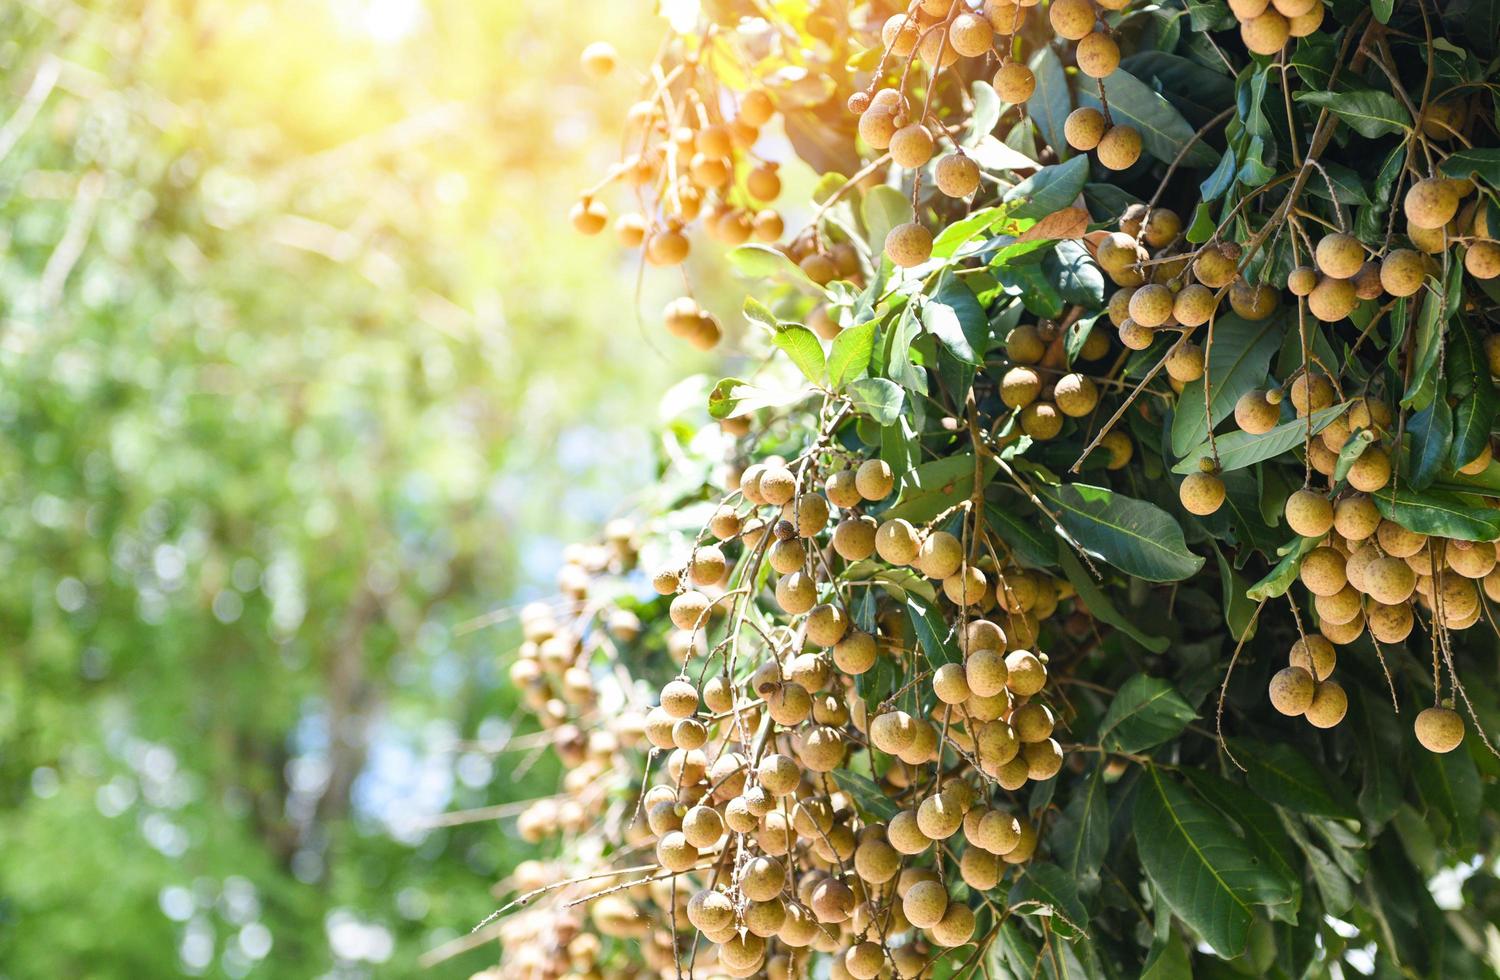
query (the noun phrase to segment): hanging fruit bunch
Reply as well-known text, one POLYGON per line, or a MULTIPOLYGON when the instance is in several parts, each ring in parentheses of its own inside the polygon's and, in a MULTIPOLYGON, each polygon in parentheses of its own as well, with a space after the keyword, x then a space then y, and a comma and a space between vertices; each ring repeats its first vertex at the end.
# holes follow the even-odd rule
MULTIPOLYGON (((556 603, 523 616, 524 641, 510 668, 565 766, 562 794, 522 813, 522 834, 555 844, 510 881, 515 898, 493 924, 505 975, 897 976, 1184 975, 1217 959, 1248 975, 1491 975, 1500 965, 1480 937, 1496 916, 1495 732, 1500 468, 1492 459, 1500 349, 1500 150, 1495 80, 1500 4, 1291 0, 1148 4, 1083 0, 762 5, 719 0, 675 28, 627 128, 636 143, 608 180, 635 188, 645 260, 682 259, 695 220, 757 292, 742 306, 751 346, 773 354, 700 391, 707 415, 673 410, 664 427, 671 464, 639 523, 569 554, 556 603), (759 149, 773 145, 821 173, 811 200, 756 232, 772 196, 759 149), (1439 906, 1424 882, 1458 862, 1474 870, 1462 903, 1439 906)), ((693 299, 667 308, 673 333, 718 338, 693 299)), ((598 231, 600 185, 579 206, 598 231)))

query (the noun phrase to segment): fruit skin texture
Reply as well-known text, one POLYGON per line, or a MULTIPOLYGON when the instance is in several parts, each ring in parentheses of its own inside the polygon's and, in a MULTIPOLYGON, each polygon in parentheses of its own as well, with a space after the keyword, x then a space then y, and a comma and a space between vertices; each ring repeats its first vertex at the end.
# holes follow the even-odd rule
POLYGON ((1428 750, 1437 753, 1446 753, 1454 750, 1461 744, 1465 733, 1464 722, 1455 710, 1443 707, 1428 707, 1418 714, 1414 724, 1414 728, 1417 739, 1428 750))
POLYGON ((1206 473, 1193 473, 1184 479, 1179 489, 1180 501, 1185 509, 1198 516, 1205 516, 1215 513, 1224 503, 1226 492, 1223 482, 1216 476, 1206 473))
POLYGON ((1313 491, 1304 489, 1296 492, 1288 499, 1285 510, 1288 526, 1297 533, 1305 537, 1322 537, 1332 528, 1334 516, 1333 505, 1326 497, 1313 491))
POLYGON ((1139 131, 1127 125, 1115 125, 1105 133, 1096 149, 1099 162, 1108 169, 1119 171, 1127 169, 1135 164, 1139 158, 1142 150, 1142 140, 1139 131))
POLYGON ((1336 681, 1329 680, 1318 684, 1311 703, 1304 714, 1308 721, 1316 727, 1325 729, 1334 727, 1342 720, 1347 712, 1348 704, 1347 693, 1336 681))
POLYGON ((1441 178, 1430 178, 1418 182, 1409 189, 1403 201, 1403 210, 1408 221, 1416 228, 1430 230, 1442 229, 1456 214, 1459 203, 1459 195, 1451 181, 1441 178))
POLYGON ((910 222, 894 227, 887 236, 885 243, 885 252, 895 264, 904 268, 910 268, 926 262, 931 256, 933 241, 932 233, 920 223, 910 222))
POLYGON ((1277 672, 1272 678, 1269 688, 1269 694, 1273 707, 1283 715, 1296 716, 1304 714, 1313 703, 1316 684, 1311 674, 1304 667, 1290 666, 1277 672))
POLYGON ((993 86, 1004 101, 1014 104, 1019 104, 1028 100, 1035 91, 1036 83, 1035 76, 1026 65, 1012 61, 1002 65, 993 78, 993 86))
POLYGON ((1075 149, 1082 151, 1088 151, 1096 148, 1103 136, 1107 125, 1105 118, 1100 110, 1085 105, 1074 110, 1065 118, 1064 133, 1068 144, 1075 149))
POLYGON ((1280 416, 1279 407, 1267 401, 1266 392, 1259 390, 1253 390, 1241 396, 1236 402, 1234 413, 1236 423, 1241 430, 1251 434, 1262 434, 1268 431, 1278 423, 1280 416))
POLYGON ((977 191, 981 181, 979 167, 970 157, 955 153, 941 157, 935 169, 935 180, 939 188, 945 195, 956 198, 968 197, 977 191))

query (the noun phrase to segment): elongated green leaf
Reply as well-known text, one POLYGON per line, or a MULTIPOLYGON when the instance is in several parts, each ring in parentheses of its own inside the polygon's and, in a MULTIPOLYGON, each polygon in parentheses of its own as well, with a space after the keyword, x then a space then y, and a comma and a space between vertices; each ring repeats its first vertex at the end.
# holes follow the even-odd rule
POLYGON ((900 386, 889 380, 881 378, 863 378, 851 382, 846 388, 855 409, 869 415, 880 425, 892 425, 900 415, 904 399, 904 391, 900 386))
POLYGON ((820 383, 825 375, 825 361, 822 347, 816 335, 808 328, 795 324, 782 324, 772 338, 777 347, 786 352, 792 361, 809 381, 820 383))
POLYGON ((1300 92, 1295 97, 1297 101, 1328 109, 1363 137, 1372 138, 1409 129, 1412 124, 1411 116, 1393 95, 1372 88, 1333 92, 1328 90, 1300 92))
POLYGON ((1443 160, 1438 169, 1445 176, 1453 178, 1478 178, 1493 187, 1500 188, 1500 148, 1466 148, 1456 150, 1443 160))
POLYGON ((1028 63, 1036 80, 1036 90, 1026 104, 1032 120, 1048 145, 1055 148, 1065 157, 1072 153, 1064 136, 1064 122, 1073 107, 1064 67, 1050 44, 1042 44, 1028 63))
POLYGON ((1489 373, 1487 359, 1474 330, 1461 316, 1450 327, 1448 384, 1449 393, 1459 399, 1454 411, 1452 443, 1448 461, 1449 469, 1456 469, 1473 461, 1489 441, 1490 433, 1500 409, 1500 399, 1489 373))
MULTIPOLYGON (((1103 82, 1111 116, 1116 123, 1128 123, 1141 133, 1143 150, 1162 162, 1171 162, 1195 134, 1195 130, 1169 101, 1123 68, 1115 71, 1103 82)), ((1213 167, 1218 161, 1218 154, 1200 139, 1186 154, 1183 164, 1193 167, 1213 167)), ((1078 103, 1103 108, 1091 86, 1080 89, 1078 103)))
POLYGON ((1477 836, 1482 802, 1482 789, 1475 765, 1464 746, 1452 752, 1440 754, 1425 752, 1418 753, 1416 764, 1416 781, 1424 800, 1446 818, 1452 830, 1452 837, 1459 846, 1471 846, 1477 836))
POLYGON ((931 299, 923 304, 921 317, 925 329, 934 335, 953 356, 966 363, 980 364, 989 346, 989 324, 983 308, 970 289, 959 280, 945 275, 931 299))
POLYGON ((866 192, 861 205, 861 216, 866 232, 867 241, 873 255, 878 256, 883 253, 885 237, 893 227, 913 221, 914 215, 910 200, 901 191, 886 185, 879 185, 866 192))
MULTIPOLYGON (((1213 326, 1213 339, 1207 365, 1212 397, 1211 414, 1215 425, 1231 414, 1238 399, 1263 383, 1272 358, 1280 343, 1288 314, 1282 312, 1259 321, 1250 321, 1232 313, 1217 318, 1213 326)), ((1204 381, 1200 379, 1187 384, 1179 396, 1173 420, 1171 441, 1173 453, 1179 457, 1207 438, 1207 422, 1204 409, 1204 381)))
POLYGON ((1044 568, 1054 565, 1060 552, 1055 536, 1040 529, 1036 521, 1018 516, 1012 508, 990 503, 986 504, 986 522, 989 528, 995 530, 1021 561, 1029 566, 1044 568))
POLYGON ((850 794, 859 810, 866 814, 887 821, 896 815, 898 809, 888 796, 868 777, 840 766, 832 772, 833 779, 843 790, 850 794))
POLYGON ((1137 674, 1120 687, 1100 723, 1098 738, 1100 746, 1117 751, 1135 753, 1157 746, 1175 737, 1196 717, 1196 713, 1170 682, 1143 674, 1137 674))
POLYGON ((1233 831, 1227 821, 1156 767, 1147 766, 1142 776, 1133 816, 1137 848, 1146 873, 1178 917, 1194 929, 1222 957, 1235 957, 1245 950, 1256 905, 1283 904, 1291 899, 1290 889, 1233 831))
POLYGON ((1064 163, 1043 168, 1006 192, 1002 200, 1010 206, 1009 215, 1018 218, 1041 219, 1072 204, 1082 190, 1089 173, 1088 157, 1080 155, 1064 163))
POLYGON ((1038 914, 1051 916, 1054 931, 1065 939, 1077 939, 1086 934, 1089 922, 1088 912, 1078 895, 1076 884, 1072 876, 1054 864, 1038 862, 1028 866, 1025 872, 1012 888, 1007 898, 1007 904, 1021 914, 1038 914))
POLYGON ((943 616, 929 602, 911 593, 907 598, 907 612, 919 644, 925 655, 930 668, 934 670, 946 663, 958 663, 963 660, 950 637, 950 626, 943 616))
POLYGON ((775 390, 765 389, 740 379, 729 378, 719 381, 709 395, 708 406, 710 415, 716 419, 724 419, 746 414, 762 408, 785 406, 802 400, 812 394, 812 389, 807 387, 775 390))
POLYGON ((827 361, 827 374, 830 385, 836 390, 840 390, 846 382, 862 376, 868 371, 872 354, 877 321, 870 321, 842 331, 832 342, 827 361))
POLYGON ((1400 403, 1402 407, 1419 411, 1426 408, 1435 396, 1439 377, 1439 362, 1443 344, 1446 322, 1443 312, 1444 300, 1437 291, 1428 291, 1425 296, 1416 322, 1415 349, 1411 356, 1415 365, 1400 403))
POLYGON ((1063 527, 1083 549, 1128 574, 1150 581, 1177 581, 1191 576, 1203 566, 1204 560, 1187 549, 1180 526, 1166 512, 1151 504, 1115 493, 1109 489, 1079 484, 1064 484, 1057 486, 1039 485, 1036 493, 1055 510, 1063 527))
POLYGON ((1429 487, 1437 478, 1447 463, 1453 438, 1453 420, 1451 411, 1443 394, 1440 382, 1436 396, 1426 408, 1410 417, 1407 424, 1412 438, 1412 464, 1408 476, 1411 487, 1420 490, 1429 487))
POLYGON ((1306 554, 1318 546, 1320 539, 1309 537, 1300 537, 1285 548, 1285 554, 1266 576, 1249 588, 1245 593, 1248 599, 1258 602, 1283 595, 1297 578, 1302 561, 1306 554))
POLYGON ((1170 643, 1165 637, 1148 635, 1141 630, 1123 614, 1119 610, 1083 567, 1070 548, 1065 547, 1058 551, 1059 563, 1083 606, 1094 618, 1118 629, 1152 652, 1159 653, 1164 652, 1170 643))
MULTIPOLYGON (((973 453, 964 453, 927 462, 910 470, 901 477, 897 490, 896 504, 881 514, 881 520, 901 518, 916 524, 925 523, 947 509, 970 497, 972 493, 975 468, 973 453)), ((986 459, 981 474, 982 480, 987 481, 998 467, 993 460, 986 459)))
POLYGON ((1293 913, 1300 896, 1302 875, 1296 861, 1296 851, 1274 807, 1259 795, 1204 768, 1190 767, 1182 771, 1201 798, 1216 808, 1239 827, 1248 845, 1262 859, 1264 866, 1281 879, 1291 896, 1288 911, 1293 913))
MULTIPOLYGON (((1241 431, 1231 432, 1216 439, 1220 467, 1224 472, 1240 469, 1283 454, 1304 442, 1309 432, 1308 419, 1298 419, 1280 424, 1264 434, 1254 435, 1241 431)), ((1173 467, 1173 472, 1184 475, 1198 471, 1200 459, 1212 456, 1210 446, 1206 440, 1187 452, 1181 461, 1173 467)), ((1334 421, 1348 406, 1341 404, 1313 413, 1311 417, 1311 432, 1314 436, 1334 421)))
POLYGON ((1382 516, 1412 530, 1427 534, 1473 541, 1491 541, 1500 536, 1500 511, 1467 503, 1461 496, 1447 491, 1433 489, 1418 491, 1405 487, 1393 489, 1389 485, 1372 496, 1382 516))
POLYGON ((1054 842, 1053 851, 1065 872, 1076 882, 1081 892, 1091 892, 1098 884, 1100 867, 1108 849, 1111 817, 1103 759, 1093 769, 1085 786, 1075 792, 1049 836, 1054 842))
POLYGON ((1358 813, 1355 802, 1341 783, 1324 772, 1293 745, 1284 742, 1270 743, 1235 738, 1230 744, 1235 756, 1247 768, 1247 779, 1252 789, 1263 798, 1277 805, 1303 813, 1340 819, 1358 819, 1358 813))
POLYGON ((748 243, 728 251, 727 258, 736 271, 747 278, 762 279, 781 277, 801 286, 816 290, 820 289, 800 267, 781 251, 759 243, 748 243))

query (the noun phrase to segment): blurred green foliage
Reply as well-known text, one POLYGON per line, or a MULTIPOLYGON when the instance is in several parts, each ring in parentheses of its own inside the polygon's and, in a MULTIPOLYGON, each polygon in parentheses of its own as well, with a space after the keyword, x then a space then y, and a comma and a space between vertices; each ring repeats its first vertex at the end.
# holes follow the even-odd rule
MULTIPOLYGON (((576 78, 577 49, 607 35, 637 64, 648 60, 655 26, 634 6, 587 0, 556 6, 468 0, 90 4, 37 0, 0 11, 0 582, 0 977, 412 975, 420 952, 465 931, 494 907, 486 887, 519 857, 520 845, 489 820, 430 832, 422 818, 539 794, 556 776, 521 753, 466 751, 460 740, 504 741, 513 709, 494 660, 512 641, 507 626, 466 632, 464 623, 541 590, 565 541, 595 527, 653 475, 638 424, 682 364, 653 350, 632 314, 636 274, 607 240, 579 241, 564 217, 574 194, 601 170, 634 87, 629 79, 590 89, 576 78)), ((495 958, 483 949, 447 962, 431 976, 465 976, 495 958)))

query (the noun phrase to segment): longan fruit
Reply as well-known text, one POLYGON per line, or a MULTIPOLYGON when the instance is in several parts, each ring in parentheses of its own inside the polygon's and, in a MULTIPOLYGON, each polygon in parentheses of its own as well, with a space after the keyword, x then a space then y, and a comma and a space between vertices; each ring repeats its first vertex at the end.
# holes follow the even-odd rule
POLYGON ((1143 326, 1153 328, 1165 324, 1172 316, 1174 305, 1174 297, 1170 289, 1164 285, 1152 283, 1137 288, 1129 300, 1129 315, 1134 321, 1143 326))
POLYGON ((609 221, 609 210, 603 203, 591 198, 580 198, 571 208, 569 217, 574 229, 583 234, 591 236, 600 233, 609 221))
POLYGON ((1107 335, 1102 331, 1090 330, 1079 350, 1078 359, 1085 361, 1097 361, 1107 356, 1110 350, 1110 345, 1107 335))
POLYGON ((1279 671, 1272 677, 1269 687, 1269 697, 1274 708, 1281 714, 1294 717, 1304 714, 1314 702, 1316 684, 1311 674, 1304 667, 1290 666, 1279 671))
POLYGON ((1005 340, 1006 355, 1009 360, 1020 365, 1027 365, 1039 363, 1046 353, 1047 345, 1034 324, 1022 324, 1010 329, 1005 340))
POLYGON ((959 636, 959 648, 967 654, 983 649, 992 650, 1003 650, 1006 645, 1006 637, 1000 627, 992 621, 983 619, 971 619, 959 636))
MULTIPOLYGON (((1128 302, 1135 291, 1135 287, 1123 287, 1113 292, 1108 300, 1106 311, 1111 322, 1117 327, 1122 326, 1129 321, 1128 302)), ((1101 243, 1100 250, 1103 253, 1104 247, 1101 243)))
POLYGON ((1289 653, 1289 665, 1302 668, 1311 674, 1315 680, 1322 682, 1330 676, 1336 664, 1336 654, 1332 644, 1321 634, 1310 634, 1295 641, 1289 653))
POLYGON ((1037 371, 1028 366, 1019 365, 1009 369, 1002 377, 1000 385, 1000 396, 1003 403, 1011 409, 1022 409, 1036 400, 1042 390, 1042 380, 1037 371))
POLYGON ((1080 39, 1075 50, 1075 57, 1079 70, 1087 76, 1098 79, 1106 78, 1118 68, 1120 60, 1120 49, 1113 39, 1103 33, 1093 32, 1080 39))
POLYGON ((886 830, 888 840, 893 848, 904 855, 911 856, 924 852, 933 843, 920 830, 917 824, 915 809, 901 811, 891 818, 886 830))
POLYGON ((920 39, 920 29, 916 19, 905 14, 898 13, 887 19, 882 26, 882 44, 894 56, 904 58, 912 54, 920 39))
POLYGON ((899 166, 908 169, 916 169, 925 165, 931 158, 935 146, 931 133, 921 123, 915 123, 896 130, 889 143, 889 152, 893 161, 899 166))
POLYGON ((1305 556, 1299 572, 1300 579, 1305 587, 1316 596, 1330 596, 1342 590, 1347 584, 1344 556, 1333 548, 1325 546, 1314 549, 1305 556))
POLYGON ((1320 620, 1339 625, 1347 624, 1362 612, 1362 601, 1361 594, 1347 583, 1342 589, 1330 595, 1314 595, 1313 603, 1320 620))
POLYGON ((1325 10, 1321 2, 1316 2, 1309 10, 1304 13, 1288 16, 1288 23, 1289 33, 1292 38, 1300 38, 1309 36, 1318 30, 1324 18, 1325 10))
POLYGON ((1321 729, 1333 728, 1346 716, 1348 705, 1347 694, 1337 681, 1327 680, 1317 684, 1312 701, 1303 715, 1314 726, 1321 729))
POLYGON ((992 697, 1006 690, 1009 677, 1009 671, 1007 661, 1002 651, 995 649, 979 649, 971 652, 966 659, 964 665, 965 680, 971 692, 980 697, 992 697))
POLYGON ((1488 542, 1478 543, 1454 540, 1449 542, 1445 550, 1447 565, 1451 570, 1468 579, 1484 579, 1496 566, 1496 552, 1494 546, 1488 542))
POLYGON ((1361 300, 1377 300, 1383 295, 1383 288, 1380 281, 1380 264, 1373 260, 1366 260, 1353 278, 1356 297, 1361 300))
POLYGON ((798 615, 808 612, 816 603, 816 587, 812 578, 802 571, 796 571, 781 578, 777 583, 775 593, 778 604, 787 614, 798 615))
POLYGON ((959 60, 959 55, 948 42, 947 33, 940 29, 925 32, 919 45, 918 54, 929 66, 946 68, 959 60))
POLYGON ((895 710, 877 714, 870 724, 870 741, 877 749, 888 754, 896 755, 911 746, 916 738, 917 727, 915 720, 905 711, 895 710))
POLYGON ((901 854, 881 836, 870 836, 860 842, 854 853, 854 861, 855 869, 861 879, 872 884, 882 884, 894 878, 900 869, 901 854))
POLYGON ((1014 710, 1010 722, 1015 733, 1021 742, 1026 743, 1040 742, 1052 736, 1056 720, 1052 710, 1044 704, 1037 702, 1030 702, 1014 710))
POLYGON ((832 538, 833 549, 844 559, 850 561, 857 561, 869 558, 876 550, 877 523, 872 517, 862 515, 842 520, 835 528, 832 538))
POLYGON ((1198 516, 1207 516, 1217 512, 1224 502, 1226 494, 1226 489, 1221 479, 1214 474, 1199 472, 1188 475, 1179 487, 1179 498, 1182 505, 1188 512, 1198 516))
POLYGON ((1244 281, 1238 281, 1231 286, 1229 294, 1231 308, 1239 315, 1248 320, 1259 321, 1267 318, 1275 312, 1278 304, 1278 295, 1276 290, 1264 283, 1253 285, 1244 281))
POLYGON ((946 890, 940 882, 928 880, 919 882, 912 886, 902 900, 902 911, 908 921, 914 926, 925 929, 937 925, 943 918, 947 910, 949 901, 946 890))
POLYGON ((938 946, 949 948, 961 946, 969 942, 973 935, 976 925, 975 915, 969 907, 962 904, 955 903, 949 905, 940 921, 928 930, 928 934, 938 946))
POLYGON ((905 268, 915 267, 927 261, 931 256, 933 241, 932 233, 920 223, 911 222, 896 226, 886 236, 884 252, 895 265, 905 268))
POLYGON ((962 810, 942 792, 926 797, 917 808, 917 822, 919 828, 925 836, 933 840, 945 840, 957 833, 962 824, 963 816, 962 810))
POLYGON ((1100 140, 1096 149, 1096 154, 1100 164, 1110 170, 1121 171, 1128 169, 1138 161, 1142 150, 1142 140, 1140 132, 1129 125, 1118 124, 1109 128, 1100 140))
POLYGON ((1490 280, 1500 276, 1500 243, 1493 241, 1475 241, 1470 244, 1464 256, 1464 263, 1466 271, 1477 279, 1490 280))
POLYGON ((1460 196, 1453 182, 1443 178, 1428 178, 1413 184, 1404 197, 1403 210, 1408 222, 1414 227, 1426 230, 1442 229, 1456 214, 1460 201, 1460 196))
POLYGON ((1062 377, 1055 383, 1053 397, 1058 410, 1069 417, 1080 417, 1090 414, 1098 404, 1099 396, 1097 388, 1093 381, 1079 373, 1070 373, 1062 377))
POLYGON ((1337 279, 1350 279, 1359 272, 1365 262, 1365 249, 1357 238, 1346 233, 1337 232, 1324 235, 1315 246, 1314 259, 1318 268, 1324 275, 1337 279))
POLYGON ((989 53, 993 48, 993 28, 988 20, 976 14, 965 12, 956 17, 949 26, 949 43, 953 50, 963 57, 978 57, 989 53))
POLYGON ((1363 571, 1364 592, 1376 601, 1386 605, 1394 605, 1405 602, 1410 597, 1416 586, 1416 574, 1405 561, 1392 557, 1382 557, 1370 562, 1363 571))
POLYGON ((1286 501, 1284 511, 1288 526, 1296 533, 1305 537, 1323 537, 1333 526, 1334 516, 1333 505, 1325 496, 1309 489, 1301 489, 1292 494, 1286 501))
POLYGON ((1324 276, 1306 298, 1308 309, 1321 322, 1336 322, 1348 316, 1358 303, 1358 296, 1353 282, 1345 279, 1338 279, 1324 276))
POLYGON ((1228 4, 1236 19, 1243 22, 1254 18, 1265 12, 1270 5, 1270 0, 1229 0, 1228 4))
POLYGON ((1465 734, 1465 725, 1460 715, 1454 710, 1444 707, 1429 707, 1420 712, 1415 720, 1414 728, 1417 739, 1423 747, 1435 753, 1446 753, 1454 750, 1461 744, 1465 734))
POLYGON ((958 606, 977 605, 985 598, 987 587, 987 578, 980 569, 968 566, 957 573, 942 580, 943 594, 958 606))
POLYGON ((1414 626, 1414 616, 1411 606, 1407 603, 1388 605, 1372 601, 1371 607, 1368 611, 1366 624, 1372 636, 1380 642, 1391 643, 1402 642, 1411 632, 1414 626))
POLYGON ((1197 345, 1189 342, 1182 342, 1175 346, 1168 353, 1165 364, 1166 370, 1171 379, 1180 383, 1188 383, 1203 377, 1205 370, 1205 358, 1203 349, 1197 345))
POLYGON ((878 649, 874 638, 871 634, 856 630, 849 632, 833 646, 832 656, 835 666, 846 674, 855 675, 863 674, 873 667, 877 657, 878 649))
POLYGON ((1256 389, 1247 392, 1235 401, 1234 416, 1237 426, 1244 432, 1257 435, 1267 432, 1278 424, 1280 416, 1279 406, 1267 401, 1267 394, 1264 390, 1256 389))
POLYGON ((728 570, 727 560, 722 550, 717 545, 707 545, 695 549, 689 563, 689 572, 692 583, 699 586, 711 585, 720 581, 728 570))
POLYGON ((1053 403, 1042 401, 1035 401, 1022 408, 1020 416, 1020 427, 1025 434, 1038 441, 1048 441, 1058 436, 1061 432, 1063 424, 1063 416, 1053 403))
MULTIPOLYGON (((1096 260, 1100 266, 1118 285, 1136 287, 1145 284, 1145 274, 1138 269, 1139 263, 1149 259, 1149 253, 1130 235, 1123 232, 1114 232, 1105 236, 1096 246, 1096 260)), ((1125 297, 1126 309, 1128 313, 1128 302, 1133 296, 1133 292, 1125 297)))
POLYGON ((932 532, 923 540, 914 566, 927 577, 940 580, 945 579, 957 573, 963 562, 963 548, 958 539, 948 532, 939 530, 932 532))
POLYGON ((1273 55, 1280 51, 1290 38, 1290 24, 1285 16, 1273 9, 1268 9, 1252 19, 1242 21, 1240 27, 1241 36, 1247 48, 1254 53, 1262 55, 1273 55))
POLYGON ((845 613, 834 604, 824 603, 816 606, 809 611, 806 627, 806 638, 815 645, 822 647, 830 647, 839 642, 848 631, 849 621, 845 613))
POLYGON ((873 105, 861 114, 858 123, 858 133, 860 138, 873 149, 884 150, 889 146, 891 139, 896 131, 895 114, 873 105))
POLYGON ((1307 372, 1303 372, 1294 379, 1290 387, 1289 397, 1297 416, 1302 417, 1332 406, 1335 395, 1335 391, 1328 379, 1320 374, 1311 375, 1307 372))
POLYGON ((898 518, 881 523, 876 533, 876 550, 882 560, 892 565, 901 566, 911 564, 918 555, 919 545, 914 527, 903 519, 898 518))
POLYGON ((1015 61, 1008 61, 999 68, 993 77, 992 84, 997 93, 1003 101, 1017 106, 1027 101, 1035 91, 1036 85, 1035 75, 1027 66, 1015 61))
POLYGON ((1348 471, 1347 478, 1350 485, 1359 491, 1370 493, 1380 490, 1389 483, 1392 473, 1391 463, 1387 452, 1379 446, 1369 446, 1352 465, 1348 471))
POLYGON ((1063 755, 1060 744, 1054 739, 1049 738, 1044 740, 1023 745, 1020 757, 1026 762, 1028 779, 1039 782, 1052 778, 1060 771, 1063 761, 1063 755))
POLYGON ((704 889, 695 893, 689 900, 686 907, 686 912, 689 922, 704 933, 720 931, 732 925, 734 920, 734 905, 726 895, 713 889, 704 889))
POLYGON ((879 975, 885 962, 885 954, 883 948, 878 942, 864 941, 853 946, 844 953, 842 961, 846 973, 855 980, 872 980, 879 975))
POLYGON ((1021 841, 1021 824, 1014 815, 997 810, 992 810, 984 815, 978 827, 976 845, 996 855, 1003 855, 1016 847, 1021 841))
POLYGON ((1240 253, 1239 245, 1232 243, 1207 243, 1200 249, 1193 263, 1194 274, 1199 282, 1212 289, 1221 289, 1236 280, 1240 253))
POLYGON ((1175 295, 1171 316, 1185 327, 1194 327, 1210 321, 1217 307, 1217 301, 1212 291, 1199 283, 1190 283, 1175 295))
POLYGON ((1074 149, 1086 152, 1096 148, 1103 136, 1107 126, 1107 122, 1102 112, 1094 107, 1084 106, 1072 110, 1064 121, 1064 133, 1067 143, 1074 149))
POLYGON ((669 617, 674 625, 680 630, 696 630, 706 618, 711 607, 708 597, 700 592, 689 590, 675 597, 669 608, 669 617))
POLYGON ((616 218, 614 225, 614 231, 620 244, 627 248, 638 248, 644 243, 648 228, 645 218, 639 214, 633 213, 625 213, 616 218))
POLYGON ((794 496, 796 489, 796 477, 784 466, 777 464, 766 466, 759 476, 757 483, 758 493, 765 503, 778 506, 788 503, 794 496))
POLYGON ((1381 520, 1378 509, 1370 497, 1363 494, 1351 494, 1341 498, 1334 506, 1334 528, 1345 539, 1350 542, 1363 541, 1376 532, 1381 520))
POLYGON ((652 580, 653 590, 660 595, 667 595, 675 593, 680 586, 680 577, 677 571, 673 569, 661 569, 654 573, 652 580))
POLYGON ((824 483, 824 492, 828 500, 838 507, 848 509, 859 505, 863 499, 857 488, 855 471, 851 469, 842 469, 829 474, 824 483))
POLYGON ((1077 41, 1088 35, 1094 29, 1095 15, 1091 0, 1052 0, 1049 10, 1049 20, 1054 30, 1058 35, 1067 39, 1077 41))
POLYGON ((1100 443, 1100 447, 1108 453, 1107 470, 1118 471, 1128 465, 1133 455, 1134 449, 1132 441, 1126 433, 1118 429, 1113 429, 1105 434, 1100 443))
POLYGON ((956 663, 947 663, 939 667, 933 674, 932 683, 934 692, 940 701, 946 704, 955 705, 964 703, 972 693, 968 686, 963 666, 956 663))
POLYGON ((949 197, 966 198, 978 191, 981 181, 980 169, 973 159, 961 153, 952 153, 940 158, 935 168, 935 181, 940 191, 949 197))
POLYGON ((1005 661, 1007 672, 1006 687, 1013 694, 1023 697, 1028 697, 1041 691, 1045 684, 1047 676, 1046 668, 1034 654, 1025 650, 1017 650, 1006 656, 1005 661))
POLYGON ((895 485, 894 475, 888 463, 880 459, 872 459, 862 462, 855 472, 855 485, 858 493, 864 500, 875 502, 883 500, 891 494, 895 485))
POLYGON ((1289 272, 1287 285, 1290 292, 1296 296, 1308 296, 1316 286, 1319 280, 1318 271, 1309 266, 1300 266, 1289 272))
POLYGON ((664 870, 672 872, 682 872, 694 866, 699 858, 698 849, 690 844, 681 831, 671 831, 660 838, 656 846, 655 854, 658 862, 664 870))
POLYGON ((1427 545, 1428 536, 1419 532, 1412 531, 1392 521, 1382 520, 1376 531, 1376 539, 1381 549, 1393 558, 1405 558, 1415 555, 1427 545))

